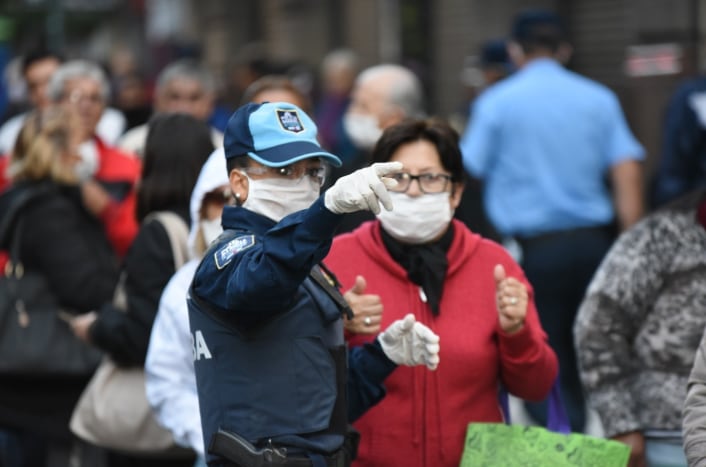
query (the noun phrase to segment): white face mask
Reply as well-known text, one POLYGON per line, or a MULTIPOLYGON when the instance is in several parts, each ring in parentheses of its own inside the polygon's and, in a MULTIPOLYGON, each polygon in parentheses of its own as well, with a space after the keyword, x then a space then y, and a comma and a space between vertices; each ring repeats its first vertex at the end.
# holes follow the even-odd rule
POLYGON ((383 132, 379 127, 379 123, 376 117, 368 115, 348 113, 344 115, 344 129, 356 147, 365 150, 372 150, 383 132))
POLYGON ((223 231, 221 224, 221 219, 219 216, 214 219, 210 220, 200 220, 200 226, 206 246, 208 248, 211 244, 223 231))
POLYGON ((74 172, 81 182, 91 178, 98 170, 99 157, 97 148, 94 141, 90 140, 80 144, 78 148, 78 153, 81 159, 74 166, 74 172))
POLYGON ((303 180, 291 180, 283 178, 270 178, 255 180, 248 177, 249 189, 246 201, 241 206, 278 222, 286 215, 309 208, 314 201, 319 197, 320 189, 319 184, 306 175, 303 180))
POLYGON ((403 193, 390 192, 390 196, 394 207, 392 211, 382 210, 377 216, 386 232, 402 243, 419 244, 430 242, 440 236, 448 227, 453 215, 448 192, 422 195, 417 197, 411 197, 403 193))

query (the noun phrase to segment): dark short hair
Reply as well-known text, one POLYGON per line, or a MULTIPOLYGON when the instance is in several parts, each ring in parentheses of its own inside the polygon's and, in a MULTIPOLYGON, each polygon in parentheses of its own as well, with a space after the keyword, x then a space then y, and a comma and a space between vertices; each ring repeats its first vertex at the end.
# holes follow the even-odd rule
POLYGON ((214 149, 210 129, 207 124, 187 114, 158 114, 149 121, 149 130, 146 142, 141 180, 137 195, 137 217, 140 222, 151 212, 177 208, 183 208, 188 212, 191 195, 202 166, 214 149))
POLYGON ((511 33, 513 40, 517 42, 522 48, 525 53, 531 53, 542 50, 549 51, 553 53, 557 52, 561 44, 565 38, 565 31, 561 20, 558 15, 550 11, 541 9, 530 9, 519 13, 514 19, 511 33))
POLYGON ((408 119, 387 128, 378 141, 372 153, 372 162, 389 162, 393 155, 402 145, 420 140, 427 140, 435 146, 439 155, 441 164, 450 174, 454 183, 462 183, 464 178, 464 171, 461 152, 459 146, 459 135, 447 122, 439 118, 430 118, 426 119, 408 119))
POLYGON ((250 160, 249 156, 245 155, 231 157, 226 159, 226 166, 229 175, 233 170, 248 167, 250 164, 250 160))
POLYGON ((26 75, 27 70, 34 64, 40 61, 48 59, 55 59, 59 63, 63 63, 64 57, 60 54, 56 52, 50 50, 46 48, 39 48, 26 53, 23 57, 21 62, 21 66, 22 76, 26 75))

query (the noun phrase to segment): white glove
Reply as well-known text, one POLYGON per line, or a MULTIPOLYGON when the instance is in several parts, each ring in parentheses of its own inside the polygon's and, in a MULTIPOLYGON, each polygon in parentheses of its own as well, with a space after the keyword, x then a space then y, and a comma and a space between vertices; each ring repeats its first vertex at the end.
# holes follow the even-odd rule
POLYGON ((354 212, 362 210, 369 210, 376 214, 380 212, 379 203, 382 203, 386 210, 392 210, 392 203, 387 188, 395 187, 398 181, 384 176, 390 173, 399 172, 404 166, 399 162, 387 162, 385 163, 376 163, 347 175, 339 178, 333 186, 326 191, 324 201, 326 208, 332 212, 339 214, 354 212))
POLYGON ((395 321, 382 333, 378 337, 383 350, 389 359, 399 365, 411 366, 424 364, 431 370, 435 370, 439 363, 439 337, 425 325, 416 321, 413 314, 407 314, 404 319, 395 321))

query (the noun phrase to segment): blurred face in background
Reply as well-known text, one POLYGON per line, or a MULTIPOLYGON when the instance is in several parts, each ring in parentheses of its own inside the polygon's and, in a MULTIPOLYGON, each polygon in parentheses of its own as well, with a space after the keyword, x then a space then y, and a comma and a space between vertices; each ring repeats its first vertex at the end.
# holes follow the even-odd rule
POLYGON ((101 117, 106 105, 102 92, 101 86, 99 82, 91 78, 86 77, 68 80, 65 85, 61 103, 69 108, 77 114, 80 122, 83 141, 90 139, 94 135, 96 127, 101 117))
POLYGON ((357 82, 352 92, 350 105, 344 117, 344 128, 355 145, 360 149, 371 150, 382 134, 383 130, 400 121, 404 116, 401 111, 390 103, 390 95, 394 82, 392 76, 382 75, 375 78, 357 82))
POLYGON ((48 57, 43 59, 35 61, 27 67, 24 75, 28 90, 30 101, 35 108, 41 110, 47 108, 50 102, 46 92, 49 81, 52 75, 59 67, 60 63, 55 57, 48 57))
POLYGON ((348 95, 352 90, 356 76, 356 71, 354 68, 341 65, 333 66, 325 70, 323 74, 323 84, 326 92, 336 95, 348 95))
POLYGON ((202 86, 198 81, 185 78, 175 78, 168 82, 156 97, 155 106, 157 111, 163 113, 185 113, 203 121, 207 121, 213 110, 214 100, 212 94, 204 90, 202 86))
POLYGON ((286 89, 276 88, 269 89, 264 89, 253 96, 252 101, 256 103, 267 102, 285 102, 293 104, 299 107, 305 111, 308 111, 308 103, 304 101, 300 95, 286 89))

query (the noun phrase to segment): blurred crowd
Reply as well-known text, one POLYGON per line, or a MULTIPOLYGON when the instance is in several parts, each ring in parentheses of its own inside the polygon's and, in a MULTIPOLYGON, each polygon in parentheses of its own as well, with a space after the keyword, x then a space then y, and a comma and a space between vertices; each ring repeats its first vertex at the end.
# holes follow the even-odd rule
POLYGON ((570 71, 565 65, 571 53, 560 20, 550 12, 532 12, 515 20, 507 38, 489 39, 460 76, 468 94, 459 96, 458 113, 430 121, 423 85, 415 72, 399 64, 383 63, 364 68, 352 50, 333 50, 322 59, 315 77, 308 80, 261 54, 253 54, 240 71, 241 80, 224 95, 211 71, 193 57, 173 60, 149 83, 128 55, 104 65, 40 47, 12 60, 11 101, 0 127, 0 271, 16 270, 17 264, 42 276, 74 337, 108 357, 118 367, 142 370, 147 384, 139 387, 159 425, 168 428, 173 444, 158 450, 126 448, 79 430, 76 407, 93 381, 95 367, 73 374, 0 368, 0 465, 10 467, 206 465, 192 362, 204 349, 189 331, 185 294, 201 257, 221 232, 221 209, 239 204, 231 190, 222 147, 230 116, 237 106, 252 102, 287 102, 299 107, 316 121, 320 146, 342 159, 342 167, 327 167, 322 193, 344 175, 397 154, 389 141, 431 140, 445 179, 435 179, 422 162, 400 158, 417 172, 405 174, 416 223, 395 221, 364 211, 346 215, 327 263, 342 280, 347 301, 365 310, 345 322, 350 345, 360 345, 393 317, 396 304, 379 299, 388 292, 365 282, 388 280, 378 264, 387 250, 408 281, 427 323, 441 338, 441 370, 432 376, 400 376, 391 383, 387 400, 356 423, 363 437, 358 466, 388 465, 384 455, 405 437, 427 456, 425 465, 458 465, 464 426, 471 421, 500 421, 479 404, 462 404, 461 419, 451 421, 451 406, 469 384, 480 397, 495 394, 499 382, 528 402, 523 409, 534 423, 546 423, 546 392, 553 380, 549 352, 538 343, 545 339, 558 360, 559 383, 574 432, 586 432, 588 410, 598 413, 603 435, 631 446, 631 466, 701 465, 706 459, 706 370, 702 356, 706 343, 706 77, 691 78, 676 90, 664 114, 651 116, 665 123, 655 176, 646 181, 643 148, 631 132, 615 93, 606 87, 570 71), (481 297, 485 293, 466 286, 485 269, 452 276, 466 261, 484 264, 485 255, 501 255, 487 242, 504 246, 507 270, 526 286, 527 327, 503 323, 497 356, 490 338, 477 348, 460 342, 479 338, 480 323, 464 316, 466 306, 494 306, 493 270, 488 273, 489 300, 467 300, 458 294, 481 297), (365 238, 377 217, 381 223, 380 255, 369 261, 355 248, 352 235, 365 238), (452 202, 448 215, 420 202, 448 189, 452 202), (434 427, 411 434, 405 425, 428 424, 426 404, 435 404, 434 427), (456 229, 481 246, 458 246, 442 233, 456 229), (443 371, 455 361, 461 374, 466 362, 475 373, 459 377, 443 371), (182 235, 175 237, 159 213, 170 213, 182 235), (524 343, 501 336, 518 331, 531 334, 524 343), (514 358, 535 360, 522 369, 512 367, 514 358), (455 326, 438 320, 458 313, 455 326), (425 131, 409 124, 426 120, 425 131), (404 406, 411 397, 419 406, 404 406))

